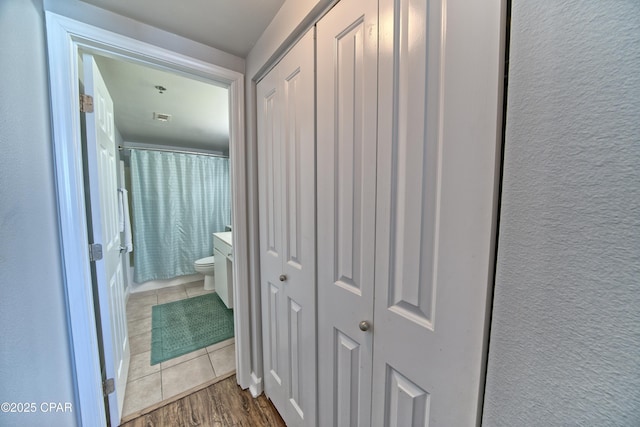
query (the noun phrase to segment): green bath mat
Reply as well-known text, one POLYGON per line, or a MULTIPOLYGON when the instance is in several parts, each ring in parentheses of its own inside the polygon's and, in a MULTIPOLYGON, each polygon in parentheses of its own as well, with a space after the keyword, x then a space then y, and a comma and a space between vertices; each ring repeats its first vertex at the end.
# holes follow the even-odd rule
POLYGON ((151 307, 152 309, 151 366, 159 363, 205 347, 230 338, 234 336, 234 327, 233 310, 226 307, 217 294, 212 293, 151 307))

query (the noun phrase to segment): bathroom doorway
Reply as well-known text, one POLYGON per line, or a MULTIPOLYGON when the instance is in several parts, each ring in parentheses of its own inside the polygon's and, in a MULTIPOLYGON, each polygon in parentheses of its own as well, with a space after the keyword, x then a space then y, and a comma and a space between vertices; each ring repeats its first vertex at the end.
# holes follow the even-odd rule
MULTIPOLYGON (((129 359, 121 361, 118 366, 128 371, 120 377, 118 411, 110 407, 111 418, 125 421, 227 377, 235 372, 235 339, 227 335, 210 344, 161 361, 154 354, 157 336, 155 311, 180 304, 193 307, 189 302, 209 297, 217 298, 215 290, 205 285, 204 277, 195 270, 194 261, 213 256, 213 233, 232 233, 229 169, 229 89, 223 86, 118 58, 88 54, 85 58, 103 80, 113 105, 113 135, 118 147, 115 163, 120 205, 111 209, 119 211, 123 276, 118 295, 126 309, 125 345, 129 359), (191 217, 170 217, 174 212, 189 211, 191 217), (162 202, 170 198, 164 213, 162 202), (144 181, 152 181, 150 187, 144 188, 144 181), (174 231, 177 238, 168 238, 174 231)), ((84 63, 80 60, 81 92, 83 87, 84 63)), ((227 321, 233 331, 233 319, 227 321)), ((92 162, 85 162, 88 171, 92 162)))
POLYGON ((172 71, 206 81, 216 82, 229 88, 230 118, 231 129, 229 150, 232 158, 231 179, 233 191, 232 210, 234 229, 234 319, 236 355, 236 380, 243 389, 251 385, 251 355, 250 302, 248 282, 249 253, 244 126, 244 78, 242 67, 232 58, 213 50, 198 47, 194 50, 182 49, 190 53, 183 53, 140 41, 134 36, 129 36, 47 11, 46 19, 53 143, 52 148, 55 168, 56 196, 60 221, 61 255, 74 375, 74 384, 78 416, 82 425, 103 425, 108 418, 105 408, 104 388, 109 388, 109 377, 103 377, 98 335, 91 286, 91 267, 94 262, 88 249, 89 239, 85 198, 85 167, 82 156, 81 129, 78 110, 79 88, 79 51, 137 62, 172 71))

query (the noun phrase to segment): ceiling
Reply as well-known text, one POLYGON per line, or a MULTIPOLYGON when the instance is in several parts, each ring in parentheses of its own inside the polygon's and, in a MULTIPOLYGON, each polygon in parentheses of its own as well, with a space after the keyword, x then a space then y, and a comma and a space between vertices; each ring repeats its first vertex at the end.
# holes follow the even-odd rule
POLYGON ((82 1, 204 44, 241 57, 245 58, 260 36, 283 4, 285 0, 142 0, 82 0, 82 1))
POLYGON ((162 145, 190 149, 222 152, 228 155, 229 133, 229 89, 179 75, 125 61, 96 56, 96 61, 114 103, 114 115, 116 127, 126 142, 162 145), (166 122, 154 120, 154 113, 168 114, 172 117, 166 122), (167 89, 162 93, 154 87, 157 85, 167 89))
MULTIPOLYGON (((130 142, 158 145, 166 145, 187 149, 228 152, 229 130, 229 94, 227 89, 156 69, 108 58, 95 57, 114 102, 115 123, 124 140, 130 142), (162 122, 153 120, 153 112, 172 115, 170 121, 162 122), (159 84, 167 89, 162 95, 153 87, 159 84)), ((260 36, 283 4, 283 0, 81 0, 98 7, 241 57, 245 58, 260 36)))

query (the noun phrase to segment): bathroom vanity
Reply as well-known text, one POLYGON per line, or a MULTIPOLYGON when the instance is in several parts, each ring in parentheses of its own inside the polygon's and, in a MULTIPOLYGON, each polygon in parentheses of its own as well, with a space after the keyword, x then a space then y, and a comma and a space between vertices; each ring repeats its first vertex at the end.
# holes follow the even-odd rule
POLYGON ((233 269, 232 232, 227 232, 213 233, 214 241, 215 275, 215 291, 228 308, 233 308, 233 269))

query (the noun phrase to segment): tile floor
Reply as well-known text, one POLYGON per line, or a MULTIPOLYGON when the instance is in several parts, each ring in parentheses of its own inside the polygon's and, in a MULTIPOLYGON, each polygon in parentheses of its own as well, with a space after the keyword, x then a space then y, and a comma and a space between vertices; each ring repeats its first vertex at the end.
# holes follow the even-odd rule
POLYGON ((150 361, 151 337, 151 306, 179 300, 212 292, 204 290, 203 280, 164 289, 131 294, 126 306, 131 353, 131 357, 123 411, 124 417, 170 398, 235 370, 235 347, 233 338, 173 359, 151 366, 150 361))

